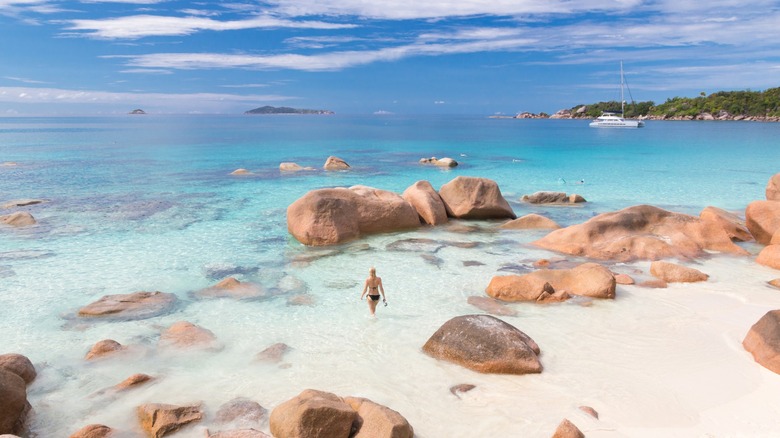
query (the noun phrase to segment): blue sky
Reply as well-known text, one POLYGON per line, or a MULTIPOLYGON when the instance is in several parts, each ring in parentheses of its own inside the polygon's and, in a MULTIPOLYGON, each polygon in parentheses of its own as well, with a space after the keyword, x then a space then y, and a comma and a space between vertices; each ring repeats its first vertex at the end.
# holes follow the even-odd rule
POLYGON ((263 105, 333 110, 345 114, 370 114, 383 111, 401 114, 514 114, 522 111, 550 113, 582 103, 619 99, 619 60, 623 60, 633 99, 663 102, 666 98, 727 90, 759 90, 780 86, 780 1, 702 0, 289 0, 206 2, 151 0, 0 0, 0 115, 124 114, 137 107, 152 113, 239 113, 263 105))

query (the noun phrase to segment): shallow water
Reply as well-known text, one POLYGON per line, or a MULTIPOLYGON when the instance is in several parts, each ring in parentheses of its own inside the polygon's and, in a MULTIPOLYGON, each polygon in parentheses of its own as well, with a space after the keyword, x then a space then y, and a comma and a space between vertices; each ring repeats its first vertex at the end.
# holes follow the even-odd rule
MULTIPOLYGON (((517 315, 500 317, 530 335, 542 349, 543 374, 522 376, 483 375, 425 356, 420 347, 448 318, 480 311, 467 303, 468 296, 482 296, 491 276, 530 270, 534 260, 555 255, 529 245, 544 232, 496 230, 497 222, 477 222, 470 233, 447 227, 373 236, 332 248, 305 248, 286 233, 285 207, 313 188, 362 184, 400 192, 417 180, 427 179, 437 188, 460 174, 495 179, 517 214, 540 213, 568 226, 600 213, 645 203, 695 215, 708 204, 741 212, 750 201, 763 198, 766 182, 777 170, 779 124, 651 122, 642 130, 597 130, 580 121, 486 119, 478 117, 147 117, 0 119, 0 162, 16 162, 16 166, 0 166, 0 201, 38 197, 48 202, 26 207, 40 223, 27 229, 0 228, 0 351, 25 353, 35 364, 40 376, 27 390, 35 412, 30 424, 31 436, 64 436, 89 423, 103 423, 134 436, 139 433, 133 409, 144 402, 181 403, 203 401, 208 419, 176 436, 200 436, 221 404, 237 396, 249 397, 270 409, 307 388, 366 397, 395 409, 409 420, 419 437, 549 436, 566 416, 590 437, 774 436, 780 428, 780 377, 757 365, 740 344, 746 332, 766 311, 780 307, 780 295, 764 283, 780 274, 744 258, 715 255, 695 266, 711 276, 709 282, 658 290, 619 285, 616 300, 543 305, 511 304, 517 315), (174 292, 182 301, 173 313, 140 321, 99 322, 76 319, 77 309, 107 294, 129 293, 141 290, 174 292), (214 331, 223 348, 217 352, 169 353, 155 348, 161 330, 182 319, 214 331), (196 300, 190 294, 229 275, 265 286, 270 297, 260 300, 196 300), (556 190, 582 194, 590 202, 578 208, 544 208, 520 203, 520 196, 540 190, 556 190), (389 304, 371 319, 359 292, 369 267, 375 265, 386 286, 389 304), (320 169, 328 155, 337 155, 354 166, 350 172, 279 174, 278 164, 285 160, 320 169), (82 358, 94 343, 107 337, 134 348, 130 356, 89 363, 82 358), (160 378, 154 383, 115 396, 94 394, 140 371, 160 378), (280 364, 256 363, 254 355, 278 341, 292 347, 280 364), (417 164, 419 157, 455 157, 462 165, 447 171, 417 164), (457 398, 448 389, 464 382, 477 387, 457 398), (595 421, 576 410, 581 404, 594 407, 602 419, 595 421), (289 298, 305 293, 309 305, 290 305, 289 298), (227 175, 236 168, 247 168, 255 174, 243 177, 227 175), (463 242, 478 243, 474 248, 461 248, 463 242)), ((648 262, 612 267, 641 279, 648 276, 648 262)), ((745 245, 754 254, 760 247, 745 245)))

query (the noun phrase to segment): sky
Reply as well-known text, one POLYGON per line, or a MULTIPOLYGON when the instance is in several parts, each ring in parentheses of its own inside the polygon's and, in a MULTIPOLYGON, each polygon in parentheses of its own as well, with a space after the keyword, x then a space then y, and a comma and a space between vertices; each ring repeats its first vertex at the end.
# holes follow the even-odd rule
POLYGON ((593 102, 619 100, 621 60, 630 92, 626 100, 663 102, 674 96, 692 97, 724 90, 761 90, 780 86, 780 0, 448 0, 289 0, 202 2, 154 0, 0 0, 0 116, 87 115, 125 114, 137 107, 151 114, 237 114, 264 105, 333 110, 338 114, 515 114, 521 112, 551 112, 593 102))

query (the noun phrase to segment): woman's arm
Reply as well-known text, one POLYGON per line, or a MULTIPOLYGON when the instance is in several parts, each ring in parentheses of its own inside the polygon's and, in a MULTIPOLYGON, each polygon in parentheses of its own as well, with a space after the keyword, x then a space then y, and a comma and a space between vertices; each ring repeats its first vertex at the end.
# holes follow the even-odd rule
POLYGON ((385 293, 382 282, 381 278, 377 277, 378 281, 378 287, 382 295, 383 300, 386 301, 385 293))

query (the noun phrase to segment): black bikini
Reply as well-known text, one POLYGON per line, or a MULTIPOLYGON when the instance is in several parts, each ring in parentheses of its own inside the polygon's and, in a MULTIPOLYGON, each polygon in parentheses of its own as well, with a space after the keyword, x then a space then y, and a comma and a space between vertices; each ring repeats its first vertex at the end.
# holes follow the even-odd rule
MULTIPOLYGON (((373 301, 377 301, 380 299, 380 295, 378 294, 368 294, 368 297, 372 299, 373 301)), ((369 287, 369 290, 373 290, 376 291, 378 290, 378 286, 374 286, 376 287, 369 287)))

